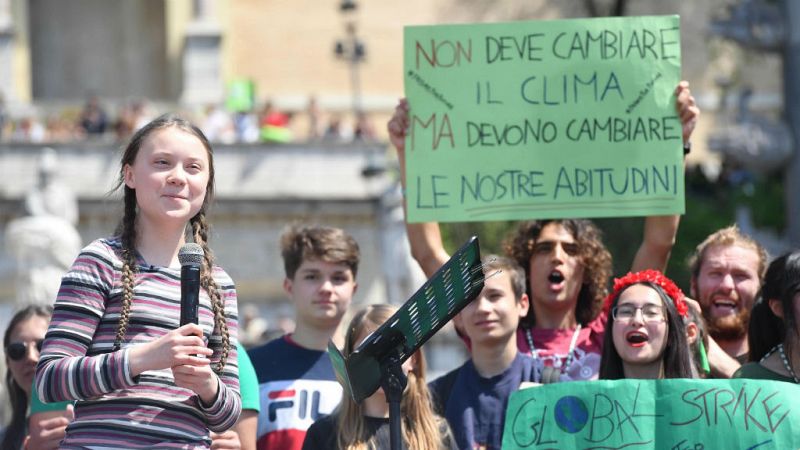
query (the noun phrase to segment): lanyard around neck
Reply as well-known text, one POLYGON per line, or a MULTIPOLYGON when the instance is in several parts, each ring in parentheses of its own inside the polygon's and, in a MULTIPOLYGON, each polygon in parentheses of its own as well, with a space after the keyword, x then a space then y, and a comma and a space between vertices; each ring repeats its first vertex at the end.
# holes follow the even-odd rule
MULTIPOLYGON (((574 353, 578 338, 581 328, 581 324, 578 324, 575 329, 572 336, 566 359, 562 370, 565 371, 569 368, 574 358, 574 353)), ((526 331, 526 339, 530 349, 530 353, 534 360, 539 360, 539 353, 534 344, 530 327, 526 331)))

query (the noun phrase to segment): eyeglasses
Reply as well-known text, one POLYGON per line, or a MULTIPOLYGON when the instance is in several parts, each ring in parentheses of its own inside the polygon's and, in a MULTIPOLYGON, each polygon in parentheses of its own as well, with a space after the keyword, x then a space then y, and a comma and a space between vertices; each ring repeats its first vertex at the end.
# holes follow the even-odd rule
POLYGON ((660 322, 664 320, 664 311, 662 306, 653 304, 646 304, 640 307, 631 305, 622 305, 612 308, 612 315, 615 321, 631 321, 635 316, 637 311, 641 310, 644 321, 649 322, 660 322))
POLYGON ((22 342, 21 341, 13 342, 6 347, 5 350, 7 355, 11 360, 16 361, 20 360, 26 356, 28 351, 28 347, 30 344, 34 344, 38 352, 41 353, 43 341, 43 339, 38 339, 34 341, 22 342))

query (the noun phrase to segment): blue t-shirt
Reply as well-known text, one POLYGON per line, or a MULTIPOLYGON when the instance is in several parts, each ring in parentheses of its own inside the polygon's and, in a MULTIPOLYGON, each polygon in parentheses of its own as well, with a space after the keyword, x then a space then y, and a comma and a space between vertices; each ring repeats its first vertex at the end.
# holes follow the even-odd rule
POLYGON ((259 384, 260 410, 258 420, 257 449, 300 450, 307 430, 316 420, 331 413, 342 399, 342 388, 336 379, 332 364, 327 352, 308 349, 293 343, 288 336, 283 336, 248 352, 255 369, 259 384))
POLYGON ((436 411, 444 415, 448 422, 459 448, 464 449, 484 448, 488 450, 501 449, 503 428, 509 396, 520 387, 521 382, 533 380, 532 359, 519 352, 507 370, 500 374, 490 378, 480 377, 471 359, 459 368, 429 383, 436 411))

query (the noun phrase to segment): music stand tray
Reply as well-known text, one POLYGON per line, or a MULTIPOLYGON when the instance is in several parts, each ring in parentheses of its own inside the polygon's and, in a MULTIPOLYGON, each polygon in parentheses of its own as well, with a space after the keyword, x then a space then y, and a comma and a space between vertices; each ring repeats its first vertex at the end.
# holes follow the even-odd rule
POLYGON ((338 379, 355 402, 359 403, 371 395, 381 386, 382 374, 392 370, 385 365, 399 366, 415 352, 440 329, 478 295, 483 288, 484 278, 478 238, 473 236, 391 317, 367 338, 346 359, 332 341, 327 346, 338 379))

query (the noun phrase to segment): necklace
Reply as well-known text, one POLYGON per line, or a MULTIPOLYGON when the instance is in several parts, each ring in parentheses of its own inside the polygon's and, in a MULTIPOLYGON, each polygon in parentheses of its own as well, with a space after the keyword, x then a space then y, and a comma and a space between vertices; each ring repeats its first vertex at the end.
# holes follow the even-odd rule
MULTIPOLYGON (((575 349, 580 330, 581 330, 581 324, 578 324, 575 328, 564 364, 562 372, 567 371, 573 362, 575 349)), ((539 356, 538 351, 534 345, 530 327, 525 332, 527 342, 530 349, 530 353, 534 360, 538 360, 539 356)))
POLYGON ((778 351, 780 357, 785 369, 791 376, 796 384, 800 384, 800 380, 794 371, 792 366, 787 357, 785 353, 784 346, 783 342, 776 346, 769 351, 760 361, 762 364, 769 356, 778 351))
POLYGON ((785 353, 783 343, 778 345, 778 350, 782 361, 785 368, 792 377, 795 384, 800 384, 800 381, 794 371, 792 366, 787 357, 785 353))

